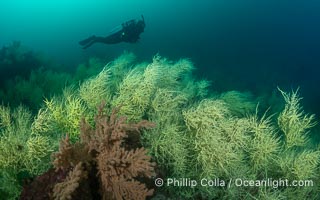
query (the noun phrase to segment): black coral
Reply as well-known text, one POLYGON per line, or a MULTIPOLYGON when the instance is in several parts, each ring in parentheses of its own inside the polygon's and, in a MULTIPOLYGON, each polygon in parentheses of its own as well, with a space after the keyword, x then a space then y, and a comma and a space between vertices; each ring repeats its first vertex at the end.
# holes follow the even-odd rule
POLYGON ((90 126, 88 122, 82 119, 81 126, 81 141, 71 145, 68 137, 60 142, 60 151, 54 155, 54 165, 56 169, 70 170, 69 175, 62 183, 58 183, 54 188, 54 197, 63 197, 65 200, 77 195, 71 193, 76 192, 77 187, 85 180, 89 180, 87 175, 96 174, 98 179, 99 190, 103 199, 143 199, 153 194, 153 190, 148 189, 144 184, 140 182, 141 178, 146 177, 150 178, 155 175, 154 170, 155 164, 151 162, 150 156, 147 156, 145 148, 139 148, 133 149, 131 144, 126 143, 126 140, 133 135, 138 135, 141 128, 150 128, 154 126, 152 122, 145 121, 135 124, 128 124, 126 117, 117 117, 118 109, 114 109, 110 117, 104 114, 102 105, 98 109, 98 113, 95 119, 95 124, 94 128, 90 126))
POLYGON ((137 177, 142 176, 150 178, 153 174, 153 166, 150 162, 150 157, 146 155, 145 149, 140 149, 127 151, 122 148, 116 147, 111 151, 104 151, 97 157, 98 163, 98 169, 103 188, 106 192, 105 195, 108 195, 108 193, 112 193, 116 199, 145 199, 146 196, 152 195, 153 190, 147 190, 145 186, 133 178, 137 177))
POLYGON ((82 166, 82 163, 81 162, 77 164, 72 171, 70 171, 68 175, 64 181, 55 185, 53 189, 53 198, 57 200, 68 200, 72 199, 72 195, 76 190, 79 186, 79 184, 82 180, 87 178, 87 174, 84 170, 82 166))

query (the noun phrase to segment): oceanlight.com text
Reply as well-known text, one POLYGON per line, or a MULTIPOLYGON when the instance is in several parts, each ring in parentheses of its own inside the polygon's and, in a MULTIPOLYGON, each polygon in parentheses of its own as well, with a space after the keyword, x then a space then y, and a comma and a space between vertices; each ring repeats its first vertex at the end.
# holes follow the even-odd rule
POLYGON ((297 180, 279 179, 275 179, 269 178, 261 180, 254 180, 239 178, 225 180, 217 178, 213 179, 208 178, 204 178, 199 180, 197 180, 190 178, 166 178, 168 179, 157 178, 155 181, 155 185, 158 187, 164 186, 171 187, 194 187, 198 186, 205 187, 229 187, 227 188, 234 187, 270 187, 274 188, 283 187, 310 187, 314 186, 313 180, 297 180))

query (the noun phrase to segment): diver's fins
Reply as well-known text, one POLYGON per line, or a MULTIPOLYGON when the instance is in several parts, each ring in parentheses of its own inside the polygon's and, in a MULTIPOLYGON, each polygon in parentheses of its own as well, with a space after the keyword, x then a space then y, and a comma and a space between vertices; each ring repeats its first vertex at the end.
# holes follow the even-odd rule
POLYGON ((94 36, 87 37, 89 38, 83 40, 78 43, 83 46, 88 44, 95 40, 96 36, 92 35, 94 36))

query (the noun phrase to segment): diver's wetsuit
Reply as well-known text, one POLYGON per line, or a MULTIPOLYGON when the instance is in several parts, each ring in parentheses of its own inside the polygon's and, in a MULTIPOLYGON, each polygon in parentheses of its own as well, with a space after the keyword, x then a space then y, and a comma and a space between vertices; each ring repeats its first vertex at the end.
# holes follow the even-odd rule
POLYGON ((122 42, 132 43, 136 43, 140 37, 139 37, 142 32, 144 32, 145 24, 143 15, 141 20, 130 20, 122 24, 122 29, 108 36, 104 37, 102 37, 92 36, 79 42, 79 44, 83 46, 83 50, 91 46, 92 44, 97 43, 114 44, 122 42))

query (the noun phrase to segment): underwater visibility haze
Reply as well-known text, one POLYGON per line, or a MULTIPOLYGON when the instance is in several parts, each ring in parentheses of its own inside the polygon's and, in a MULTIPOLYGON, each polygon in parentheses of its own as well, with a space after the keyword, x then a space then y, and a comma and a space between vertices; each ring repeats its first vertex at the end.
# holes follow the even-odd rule
POLYGON ((320 78, 320 3, 314 0, 277 1, 193 0, 174 1, 166 0, 112 0, 106 1, 64 0, 2 0, 0 7, 0 199, 220 199, 320 199, 320 131, 319 124, 320 78))

